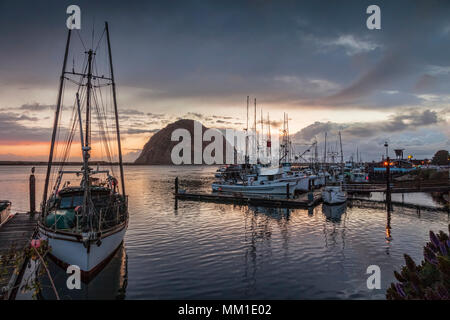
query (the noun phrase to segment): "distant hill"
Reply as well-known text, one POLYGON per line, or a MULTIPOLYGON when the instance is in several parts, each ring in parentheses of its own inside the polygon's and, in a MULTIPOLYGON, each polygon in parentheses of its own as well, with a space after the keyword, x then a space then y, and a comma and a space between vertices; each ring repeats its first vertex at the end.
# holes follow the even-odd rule
MULTIPOLYGON (((191 163, 194 164, 194 120, 186 119, 182 119, 168 125, 153 135, 145 145, 139 157, 135 160, 135 164, 160 165, 172 165, 171 154, 173 147, 179 143, 179 141, 171 141, 172 132, 177 129, 185 129, 189 131, 191 135, 191 163)), ((202 143, 202 151, 211 142, 207 141, 202 143)), ((223 153, 225 162, 226 151, 226 147, 224 143, 223 153)), ((208 128, 202 125, 202 135, 208 128)))

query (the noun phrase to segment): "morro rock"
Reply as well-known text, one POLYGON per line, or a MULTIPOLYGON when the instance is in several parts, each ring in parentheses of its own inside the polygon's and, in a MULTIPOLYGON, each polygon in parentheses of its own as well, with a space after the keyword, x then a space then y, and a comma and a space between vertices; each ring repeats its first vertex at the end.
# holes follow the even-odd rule
MULTIPOLYGON (((177 141, 171 141, 172 132, 177 129, 185 129, 191 134, 191 164, 194 164, 194 120, 186 119, 182 119, 168 125, 153 135, 145 145, 139 157, 135 161, 136 164, 158 165, 172 165, 173 163, 171 159, 171 153, 174 146, 181 142, 177 141)), ((224 163, 226 158, 226 148, 225 139, 224 137, 223 150, 224 163)), ((210 141, 202 141, 202 152, 207 145, 211 143, 210 141)), ((202 125, 202 135, 208 128, 202 125)))

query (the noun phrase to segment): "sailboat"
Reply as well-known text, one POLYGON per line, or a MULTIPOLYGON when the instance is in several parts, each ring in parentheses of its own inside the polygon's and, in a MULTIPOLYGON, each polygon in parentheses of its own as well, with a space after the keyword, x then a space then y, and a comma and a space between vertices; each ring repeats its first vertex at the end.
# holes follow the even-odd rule
POLYGON ((105 28, 101 39, 106 33, 108 76, 98 74, 97 52, 98 48, 86 50, 82 70, 76 73, 73 67, 71 71, 66 70, 72 30, 69 30, 68 34, 58 95, 48 163, 38 228, 40 238, 47 240, 51 248, 50 255, 55 261, 64 266, 73 265, 78 266, 85 278, 101 270, 114 255, 122 243, 128 224, 128 201, 125 191, 117 102, 108 25, 105 21, 105 28), (61 128, 61 112, 63 104, 63 93, 67 79, 76 84, 76 90, 69 129, 63 142, 63 149, 61 161, 54 165, 55 149, 61 128), (106 152, 110 161, 110 169, 94 168, 90 160, 95 145, 91 137, 94 123, 91 118, 94 113, 97 117, 98 128, 94 129, 102 146, 98 152, 106 152), (65 168, 75 134, 79 130, 82 160, 82 167, 76 170, 65 168), (116 177, 112 160, 111 140, 116 140, 120 180, 116 177), (100 102, 100 91, 102 87, 107 87, 112 98, 108 100, 111 105, 109 109, 100 102), (110 139, 112 123, 114 124, 114 139, 110 139), (49 193, 50 177, 54 188, 49 193), (106 111, 113 113, 114 117, 108 116, 106 111), (75 184, 69 183, 74 179, 78 182, 75 184), (58 166, 57 170, 52 168, 58 166))

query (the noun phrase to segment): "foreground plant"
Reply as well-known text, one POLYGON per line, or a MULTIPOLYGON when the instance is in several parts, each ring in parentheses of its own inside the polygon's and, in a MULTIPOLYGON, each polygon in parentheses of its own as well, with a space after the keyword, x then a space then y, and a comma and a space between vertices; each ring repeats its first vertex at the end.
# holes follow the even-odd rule
MULTIPOLYGON (((386 293, 386 298, 390 300, 408 300, 415 299, 438 300, 450 300, 450 244, 449 235, 441 231, 437 234, 430 230, 430 241, 424 246, 424 259, 420 265, 416 265, 412 258, 406 254, 404 255, 406 264, 401 270, 401 272, 394 271, 394 275, 399 282, 391 284, 386 293)), ((449 226, 449 233, 450 235, 450 224, 449 226)))

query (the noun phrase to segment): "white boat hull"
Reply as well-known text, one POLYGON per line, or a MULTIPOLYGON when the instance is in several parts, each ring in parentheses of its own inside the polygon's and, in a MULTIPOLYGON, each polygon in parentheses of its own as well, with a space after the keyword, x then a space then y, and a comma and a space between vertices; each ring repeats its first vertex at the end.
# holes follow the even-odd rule
POLYGON ((101 242, 99 246, 96 242, 91 242, 89 246, 85 247, 84 243, 73 235, 64 234, 57 232, 50 231, 46 228, 39 226, 39 231, 41 238, 48 240, 52 255, 63 263, 69 265, 75 265, 85 272, 90 272, 113 254, 122 242, 127 228, 126 224, 123 228, 101 237, 101 242))
POLYGON ((345 191, 334 189, 329 189, 325 188, 322 192, 322 199, 325 204, 333 205, 336 204, 341 204, 346 202, 347 200, 347 195, 345 191))

